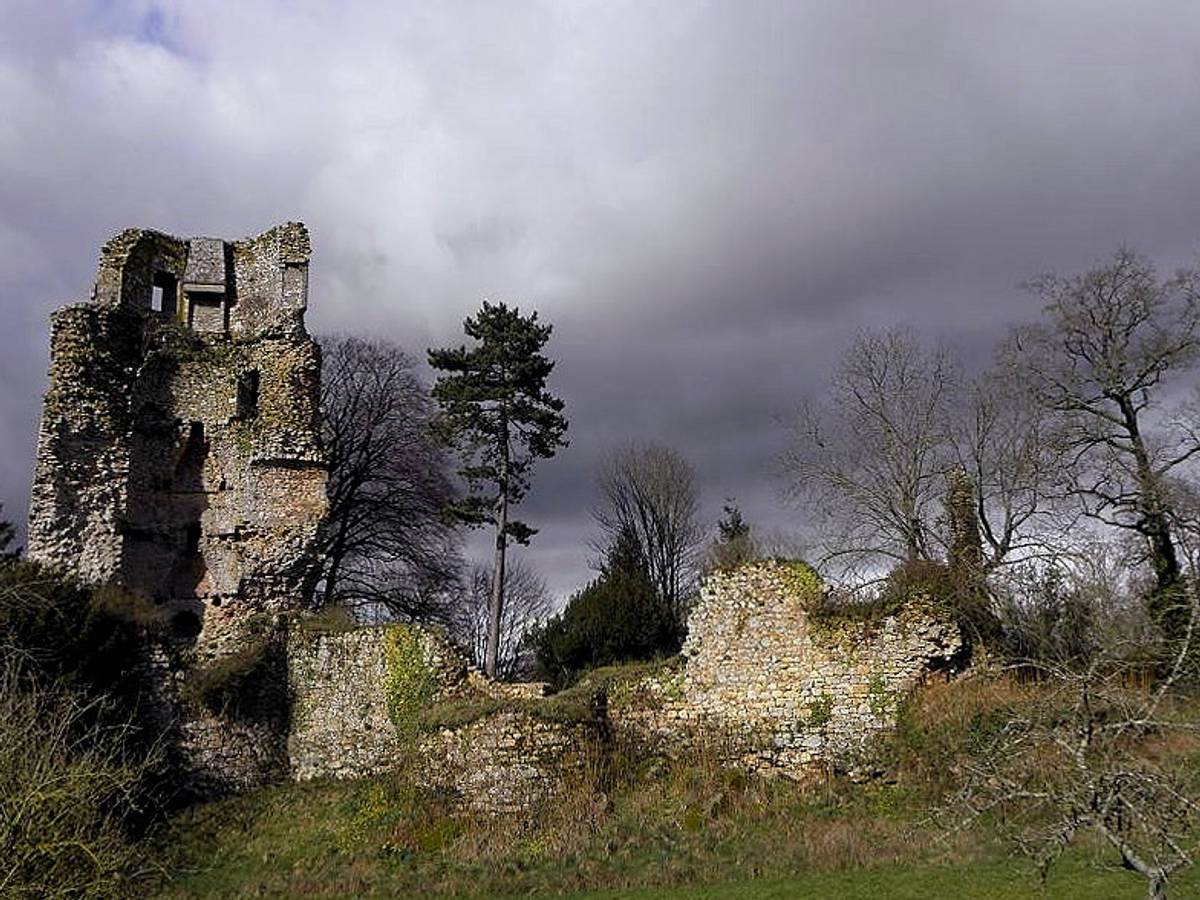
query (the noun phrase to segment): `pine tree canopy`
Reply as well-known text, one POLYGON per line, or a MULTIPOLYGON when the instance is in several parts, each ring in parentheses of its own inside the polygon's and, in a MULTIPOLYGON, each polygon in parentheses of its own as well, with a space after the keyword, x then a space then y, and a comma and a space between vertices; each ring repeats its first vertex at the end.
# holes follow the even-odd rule
MULTIPOLYGON (((431 391, 441 410, 436 426, 441 438, 457 449, 463 462, 458 472, 468 486, 468 494, 452 506, 451 514, 469 525, 491 522, 503 489, 510 504, 519 503, 528 490, 532 464, 537 458, 548 458, 567 443, 563 438, 568 422, 562 414, 564 403, 546 390, 546 381, 556 364, 540 352, 551 335, 552 326, 539 323, 536 311, 523 317, 518 308, 484 302, 479 312, 463 322, 466 335, 477 342, 472 346, 429 350, 429 365, 442 372, 431 391)), ((527 543, 535 530, 518 521, 509 520, 505 532, 520 543, 527 543)))

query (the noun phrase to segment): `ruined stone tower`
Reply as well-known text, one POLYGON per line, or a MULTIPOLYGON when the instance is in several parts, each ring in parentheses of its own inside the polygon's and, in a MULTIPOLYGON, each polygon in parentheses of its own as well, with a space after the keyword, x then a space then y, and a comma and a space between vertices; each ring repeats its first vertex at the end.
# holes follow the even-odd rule
POLYGON ((204 657, 218 656, 248 620, 296 607, 303 597, 303 560, 326 508, 326 470, 319 442, 319 350, 304 327, 310 245, 305 226, 292 222, 248 239, 178 238, 141 228, 121 232, 104 245, 90 301, 62 307, 52 316, 50 377, 40 429, 29 525, 29 557, 63 567, 90 582, 113 582, 156 601, 169 634, 204 657))

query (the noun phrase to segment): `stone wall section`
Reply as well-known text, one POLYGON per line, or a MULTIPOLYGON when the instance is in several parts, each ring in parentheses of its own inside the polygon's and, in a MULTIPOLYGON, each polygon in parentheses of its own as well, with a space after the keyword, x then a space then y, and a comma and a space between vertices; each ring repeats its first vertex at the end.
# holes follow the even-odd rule
MULTIPOLYGON (((291 775, 296 781, 322 777, 350 778, 382 773, 397 767, 409 742, 399 734, 391 717, 387 688, 390 676, 388 646, 390 626, 366 627, 343 632, 309 634, 299 625, 288 634, 288 662, 291 703, 291 728, 287 744, 291 775)), ((466 682, 468 667, 465 657, 434 630, 414 629, 421 646, 421 664, 425 666, 435 687, 427 702, 433 703, 453 696, 466 682)))
POLYGON ((290 642, 289 679, 293 701, 288 754, 293 779, 375 775, 415 762, 428 782, 451 790, 468 809, 506 813, 552 798, 570 777, 581 776, 617 742, 672 755, 703 747, 751 770, 800 778, 821 766, 854 764, 876 735, 895 726, 899 703, 929 674, 946 668, 963 649, 959 629, 925 602, 913 601, 894 614, 860 618, 810 612, 822 594, 811 570, 790 562, 760 562, 708 577, 679 663, 640 678, 616 678, 595 689, 596 717, 586 722, 538 715, 544 684, 502 685, 482 677, 438 632, 402 625, 420 636, 422 659, 436 685, 423 702, 428 706, 465 698, 498 702, 465 722, 420 734, 398 730, 389 706, 388 626, 313 636, 294 629, 290 642))
POLYGON ((926 604, 912 601, 896 614, 864 620, 826 615, 814 620, 809 610, 820 598, 797 565, 785 562, 759 562, 708 577, 691 618, 682 667, 609 692, 608 717, 614 732, 625 739, 657 745, 670 752, 700 741, 748 767, 799 777, 822 763, 837 764, 854 758, 879 732, 894 727, 898 705, 931 671, 944 668, 961 652, 963 642, 956 626, 926 604))
POLYGON ((416 748, 429 782, 460 797, 463 807, 486 814, 520 813, 554 798, 572 778, 586 778, 592 765, 606 750, 594 723, 569 724, 542 720, 528 711, 502 711, 457 728, 448 728, 422 738, 416 748))
POLYGON ((434 687, 423 703, 427 706, 456 699, 528 701, 543 694, 543 685, 506 685, 491 681, 469 666, 464 656, 437 631, 406 625, 363 628, 345 632, 312 635, 296 627, 289 638, 289 677, 292 699, 292 722, 288 748, 291 776, 297 780, 364 777, 414 765, 428 782, 458 797, 463 807, 486 813, 512 812, 549 799, 564 786, 564 779, 582 771, 600 752, 601 732, 595 723, 548 722, 524 708, 498 708, 461 724, 425 732, 402 732, 393 720, 388 694, 389 680, 394 677, 388 646, 391 629, 398 627, 418 636, 422 662, 434 687))

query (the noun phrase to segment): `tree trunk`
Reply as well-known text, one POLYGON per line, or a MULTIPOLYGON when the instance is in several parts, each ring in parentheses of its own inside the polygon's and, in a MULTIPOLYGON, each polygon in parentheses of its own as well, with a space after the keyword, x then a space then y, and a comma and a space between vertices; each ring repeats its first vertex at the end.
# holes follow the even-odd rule
POLYGON ((1151 546, 1152 562, 1159 591, 1167 591, 1176 586, 1181 574, 1176 548, 1171 533, 1169 519, 1169 510, 1163 499, 1158 478, 1154 472, 1140 429, 1137 414, 1130 399, 1122 397, 1119 402, 1135 460, 1139 494, 1139 511, 1142 518, 1138 528, 1147 538, 1151 546))
POLYGON ((333 547, 329 553, 330 563, 325 582, 324 599, 324 606, 332 605, 336 598, 336 587, 340 572, 340 566, 344 557, 347 525, 343 520, 333 547))
POLYGON ((1136 410, 1129 398, 1118 399, 1135 461, 1139 495, 1138 509, 1141 518, 1136 528, 1149 542, 1152 566, 1156 581, 1156 589, 1148 601, 1149 611, 1161 630, 1169 637, 1180 634, 1186 627, 1186 616, 1180 604, 1176 589, 1181 579, 1181 569, 1170 525, 1170 510, 1163 497, 1159 477, 1154 471, 1140 428, 1136 410))
POLYGON ((491 678, 496 678, 504 597, 508 504, 509 472, 509 459, 506 423, 502 423, 501 462, 499 484, 499 495, 496 517, 496 537, 491 589, 487 643, 485 657, 485 673, 491 678))
POLYGON ((1148 877, 1147 894, 1148 900, 1167 900, 1167 893, 1166 889, 1167 883, 1166 875, 1160 870, 1149 874, 1148 877))
POLYGON ((492 678, 496 678, 504 594, 504 586, 506 554, 507 497, 502 493, 499 505, 496 522, 497 527, 490 599, 488 631, 485 658, 485 673, 492 678))

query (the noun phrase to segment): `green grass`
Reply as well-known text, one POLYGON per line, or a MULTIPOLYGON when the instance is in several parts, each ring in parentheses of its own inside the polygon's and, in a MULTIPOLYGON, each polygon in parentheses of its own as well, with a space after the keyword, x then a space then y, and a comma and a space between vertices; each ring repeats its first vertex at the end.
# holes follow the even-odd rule
MULTIPOLYGON (((553 802, 519 819, 489 819, 456 812, 452 799, 427 787, 418 772, 357 781, 285 785, 201 806, 180 814, 160 839, 164 869, 171 877, 157 885, 163 898, 236 897, 562 897, 597 900, 790 898, 951 898, 955 900, 1027 898, 1134 898, 1146 895, 1142 879, 1119 868, 1112 850, 1084 838, 1052 868, 1044 887, 1028 861, 1015 855, 995 821, 950 837, 929 825, 929 812, 953 786, 952 769, 1001 723, 1026 690, 1009 682, 965 682, 929 687, 902 709, 900 728, 878 751, 889 778, 859 784, 835 778, 807 786, 730 771, 705 751, 670 764, 618 752, 577 779, 553 802)), ((1173 899, 1200 896, 1200 873, 1186 871, 1168 892, 1173 899)), ((1194 766, 1197 748, 1190 743, 1153 750, 1194 766)), ((590 689, 584 685, 559 700, 572 708, 590 689)), ((469 717, 470 709, 444 711, 469 717)))
MULTIPOLYGON (((1023 900, 1027 898, 1054 898, 1058 900, 1119 900, 1145 897, 1144 882, 1126 872, 1112 870, 1080 857, 1072 857, 1053 869, 1045 884, 1028 868, 1013 862, 975 863, 962 866, 907 866, 839 873, 816 872, 789 879, 599 892, 573 895, 578 900, 715 900, 878 900, 928 900, 932 898, 953 898, 957 900, 1023 900)), ((1178 897, 1194 897, 1200 882, 1193 874, 1172 885, 1171 892, 1178 897)))
MULTIPOLYGON (((562 808, 543 809, 523 825, 466 818, 450 813, 447 798, 403 778, 283 786, 198 807, 178 817, 164 843, 170 880, 160 885, 161 897, 465 897, 552 896, 596 900, 788 898, 989 898, 1133 898, 1145 895, 1141 880, 1116 868, 1114 855, 1094 846, 1072 852, 1052 869, 1045 890, 1029 862, 1011 857, 993 834, 975 832, 962 841, 935 845, 937 835, 916 826, 921 801, 897 786, 850 786, 828 793, 708 771, 702 766, 643 776, 642 789, 616 788, 608 809, 587 811, 571 796, 562 808)), ((1200 878, 1188 872, 1171 894, 1182 898, 1200 893, 1200 878)))

